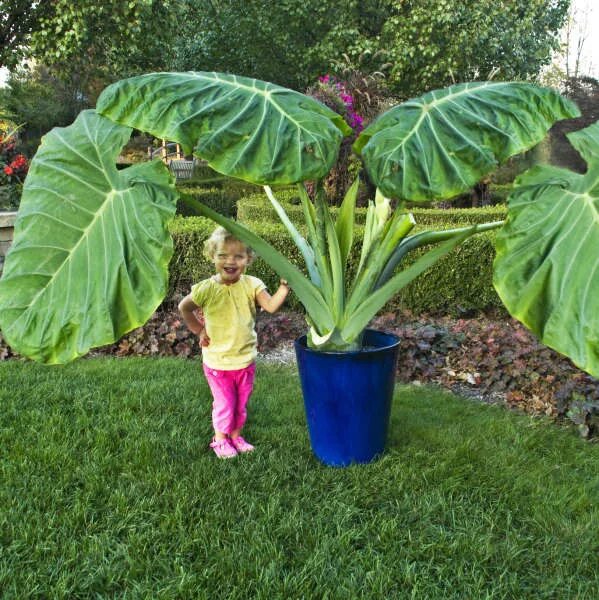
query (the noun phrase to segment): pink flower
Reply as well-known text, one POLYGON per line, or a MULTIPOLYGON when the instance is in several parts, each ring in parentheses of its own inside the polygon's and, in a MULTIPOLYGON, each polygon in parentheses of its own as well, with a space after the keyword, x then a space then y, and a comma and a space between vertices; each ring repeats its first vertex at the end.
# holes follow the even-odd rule
POLYGON ((14 171, 12 167, 10 166, 5 166, 3 170, 6 175, 8 176, 12 176, 14 173, 14 171))

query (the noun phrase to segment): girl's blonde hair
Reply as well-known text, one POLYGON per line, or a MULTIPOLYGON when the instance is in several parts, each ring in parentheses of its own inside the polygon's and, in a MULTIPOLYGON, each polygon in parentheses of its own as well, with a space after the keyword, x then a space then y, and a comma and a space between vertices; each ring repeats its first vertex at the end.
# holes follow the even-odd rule
POLYGON ((250 262, 255 258, 255 253, 253 249, 237 238, 231 233, 224 228, 219 226, 213 231, 211 235, 204 243, 204 255, 208 260, 213 260, 218 246, 227 242, 239 242, 244 246, 250 262))

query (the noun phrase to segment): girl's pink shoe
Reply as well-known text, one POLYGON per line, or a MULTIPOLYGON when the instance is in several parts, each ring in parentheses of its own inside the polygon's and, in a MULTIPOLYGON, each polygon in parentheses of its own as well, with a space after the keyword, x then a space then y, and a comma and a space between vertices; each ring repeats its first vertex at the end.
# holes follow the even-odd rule
POLYGON ((219 440, 213 439, 209 446, 209 447, 213 449, 218 458, 225 459, 231 458, 235 457, 238 453, 234 446, 231 443, 229 439, 225 438, 226 439, 219 440))
POLYGON ((237 451, 241 453, 245 453, 253 451, 255 447, 247 442, 242 436, 239 436, 235 438, 230 438, 231 443, 237 451))

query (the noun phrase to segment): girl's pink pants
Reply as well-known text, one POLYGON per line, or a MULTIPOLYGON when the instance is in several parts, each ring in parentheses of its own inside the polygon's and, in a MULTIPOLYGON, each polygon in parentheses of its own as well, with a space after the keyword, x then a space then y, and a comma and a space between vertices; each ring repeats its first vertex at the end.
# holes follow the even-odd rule
POLYGON ((246 421, 247 415, 246 406, 253 389, 255 373, 255 363, 238 370, 215 370, 203 364, 203 369, 214 399, 212 407, 212 420, 215 431, 228 434, 243 427, 246 421))

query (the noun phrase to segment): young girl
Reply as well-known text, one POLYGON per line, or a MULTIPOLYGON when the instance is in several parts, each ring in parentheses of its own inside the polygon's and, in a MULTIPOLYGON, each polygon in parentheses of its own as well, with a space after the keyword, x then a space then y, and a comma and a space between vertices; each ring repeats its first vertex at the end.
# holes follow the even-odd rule
POLYGON ((260 279, 243 273, 254 257, 254 252, 222 227, 218 227, 206 242, 204 249, 205 256, 214 263, 216 274, 192 287, 191 293, 180 302, 179 307, 183 320, 192 332, 199 336, 203 358, 203 369, 213 396, 212 419, 214 430, 214 436, 210 446, 219 458, 231 458, 242 452, 249 452, 255 448, 240 435, 247 417, 246 406, 253 388, 257 347, 257 337, 255 327, 256 303, 272 314, 282 305, 289 291, 286 280, 282 280, 278 289, 272 297, 260 279), (199 309, 203 314, 202 320, 195 314, 199 309))

